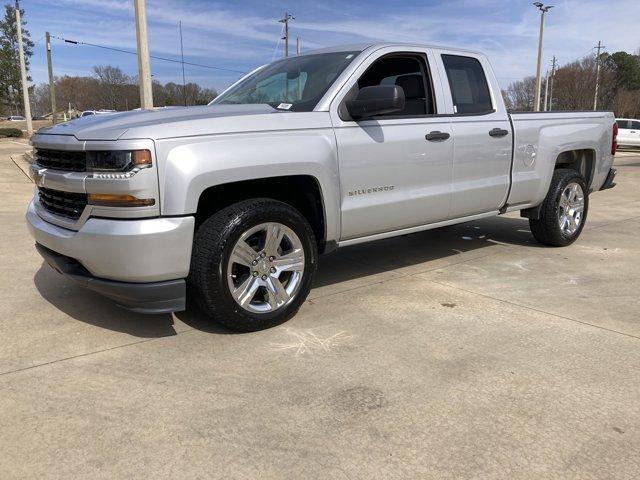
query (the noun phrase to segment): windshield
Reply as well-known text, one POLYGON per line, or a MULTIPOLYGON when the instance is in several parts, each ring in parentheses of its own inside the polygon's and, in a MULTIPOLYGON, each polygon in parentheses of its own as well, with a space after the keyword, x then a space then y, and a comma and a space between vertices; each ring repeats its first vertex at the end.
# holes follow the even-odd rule
POLYGON ((268 104, 275 108, 286 110, 307 112, 313 109, 330 86, 359 52, 351 51, 307 55, 287 58, 267 65, 245 79, 237 85, 215 99, 211 104, 268 104))

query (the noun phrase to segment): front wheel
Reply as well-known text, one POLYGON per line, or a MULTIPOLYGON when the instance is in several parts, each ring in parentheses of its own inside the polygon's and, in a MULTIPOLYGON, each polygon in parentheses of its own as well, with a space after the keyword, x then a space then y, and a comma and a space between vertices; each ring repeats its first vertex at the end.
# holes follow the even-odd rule
POLYGON ((574 169, 557 169, 554 173, 548 193, 541 207, 540 219, 529 219, 531 231, 535 238, 541 243, 553 246, 567 246, 574 242, 579 236, 586 221, 588 209, 588 190, 584 177, 574 169))
POLYGON ((202 310, 209 316, 231 329, 242 331, 254 331, 278 325, 293 316, 308 295, 317 266, 317 248, 313 232, 308 222, 296 209, 284 203, 268 199, 252 199, 235 204, 219 211, 204 221, 197 231, 194 242, 189 283, 202 310))

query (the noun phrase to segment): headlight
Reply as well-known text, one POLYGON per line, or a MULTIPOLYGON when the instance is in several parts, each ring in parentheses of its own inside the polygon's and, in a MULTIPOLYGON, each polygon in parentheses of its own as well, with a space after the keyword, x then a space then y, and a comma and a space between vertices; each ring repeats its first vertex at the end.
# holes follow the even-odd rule
POLYGON ((136 168, 138 169, 150 167, 152 164, 151 154, 149 150, 136 150, 132 151, 90 151, 86 152, 86 170, 92 172, 110 171, 115 172, 125 172, 136 168))

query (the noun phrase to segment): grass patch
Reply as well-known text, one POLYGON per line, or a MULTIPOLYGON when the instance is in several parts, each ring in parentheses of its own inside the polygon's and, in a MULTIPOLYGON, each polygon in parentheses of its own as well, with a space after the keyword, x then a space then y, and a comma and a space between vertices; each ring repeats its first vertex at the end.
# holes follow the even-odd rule
POLYGON ((0 138, 5 138, 10 137, 17 138, 21 138, 23 135, 21 130, 16 128, 0 128, 0 138))

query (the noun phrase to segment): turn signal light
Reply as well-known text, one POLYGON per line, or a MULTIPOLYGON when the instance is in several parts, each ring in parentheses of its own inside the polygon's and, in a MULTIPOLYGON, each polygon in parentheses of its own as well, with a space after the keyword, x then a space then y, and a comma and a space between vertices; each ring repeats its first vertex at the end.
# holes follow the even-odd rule
POLYGON ((102 194, 88 194, 88 203, 92 205, 115 207, 138 207, 151 206, 155 205, 155 199, 140 199, 134 196, 130 195, 102 194))
POLYGON ((133 154, 133 165, 140 168, 147 167, 151 166, 152 164, 151 154, 149 150, 136 150, 132 152, 133 154))

